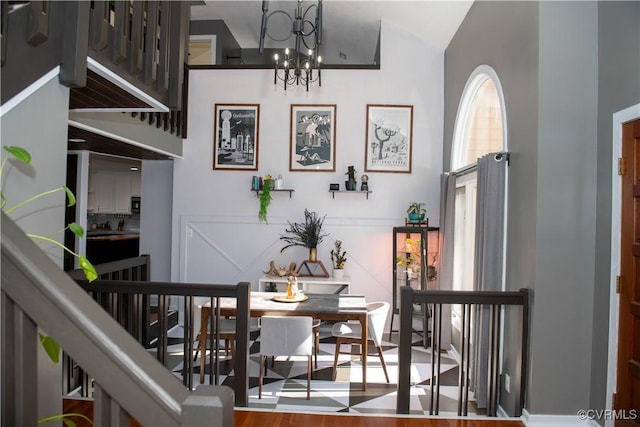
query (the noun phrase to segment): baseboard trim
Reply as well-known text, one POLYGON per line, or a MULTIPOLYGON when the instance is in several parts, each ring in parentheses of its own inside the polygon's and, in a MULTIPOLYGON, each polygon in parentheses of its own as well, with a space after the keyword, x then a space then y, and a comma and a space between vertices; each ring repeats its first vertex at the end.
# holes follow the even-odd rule
POLYGON ((525 410, 523 411, 522 420, 527 427, 601 427, 598 423, 593 420, 583 420, 579 419, 578 415, 547 415, 531 414, 525 410))

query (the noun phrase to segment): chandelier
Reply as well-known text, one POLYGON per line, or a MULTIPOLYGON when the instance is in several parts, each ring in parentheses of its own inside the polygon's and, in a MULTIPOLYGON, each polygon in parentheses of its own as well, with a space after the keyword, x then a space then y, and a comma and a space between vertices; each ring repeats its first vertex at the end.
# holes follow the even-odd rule
POLYGON ((278 10, 268 13, 268 0, 262 0, 262 20, 260 36, 259 52, 263 53, 265 36, 277 42, 287 41, 295 35, 295 45, 293 51, 286 47, 282 58, 276 53, 274 57, 274 84, 278 85, 278 81, 283 81, 285 91, 288 85, 304 85, 309 91, 309 84, 317 81, 321 87, 321 57, 319 53, 319 47, 321 43, 322 23, 322 0, 318 0, 317 4, 313 4, 305 9, 302 0, 298 0, 294 17, 282 10, 278 10), (291 31, 286 33, 283 38, 276 38, 269 34, 268 21, 273 15, 281 15, 287 17, 291 22, 291 31), (312 22, 310 16, 315 10, 315 16, 312 22), (306 50, 306 54, 301 51, 303 45, 306 50))

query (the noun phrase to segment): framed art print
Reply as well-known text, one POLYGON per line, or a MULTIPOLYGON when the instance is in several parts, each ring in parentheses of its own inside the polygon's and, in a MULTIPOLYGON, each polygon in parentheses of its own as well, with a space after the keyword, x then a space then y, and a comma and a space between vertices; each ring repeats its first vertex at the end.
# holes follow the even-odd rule
POLYGON ((215 104, 214 131, 213 169, 226 170, 258 170, 259 120, 259 104, 215 104))
POLYGON ((412 149, 412 129, 413 105, 376 105, 368 104, 367 109, 366 127, 365 172, 372 172, 411 173, 412 149))
POLYGON ((335 171, 335 165, 336 105, 297 105, 291 104, 290 129, 290 171, 324 171, 328 172, 335 171))

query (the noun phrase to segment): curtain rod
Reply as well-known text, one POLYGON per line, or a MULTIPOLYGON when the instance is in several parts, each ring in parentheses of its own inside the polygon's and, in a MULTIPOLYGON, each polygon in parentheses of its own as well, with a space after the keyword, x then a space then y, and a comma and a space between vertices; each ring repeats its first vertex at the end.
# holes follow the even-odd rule
MULTIPOLYGON (((454 171, 449 172, 450 175, 457 176, 462 176, 477 170, 477 161, 476 163, 468 165, 454 171)), ((501 160, 502 156, 506 157, 507 163, 509 160, 509 152, 496 152, 492 153, 488 153, 487 155, 494 155, 496 158, 496 160, 501 160)))

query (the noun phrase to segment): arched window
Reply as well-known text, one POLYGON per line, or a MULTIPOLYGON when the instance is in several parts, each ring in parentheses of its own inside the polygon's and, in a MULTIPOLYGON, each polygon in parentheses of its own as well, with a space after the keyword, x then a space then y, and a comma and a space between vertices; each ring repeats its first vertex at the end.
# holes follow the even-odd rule
MULTIPOLYGON (((506 123, 503 92, 497 74, 490 66, 482 65, 475 69, 467 81, 458 110, 454 131, 451 161, 451 171, 465 171, 455 175, 456 183, 454 229, 453 290, 473 290, 473 278, 475 254, 477 180, 475 167, 477 159, 489 153, 507 151, 506 142, 506 123)), ((454 319, 457 311, 454 307, 454 319)))
POLYGON ((506 140, 506 120, 504 116, 504 99, 501 86, 496 73, 491 67, 484 65, 475 69, 466 84, 458 111, 454 130, 451 166, 452 171, 474 164, 478 158, 488 153, 494 152, 507 151, 506 140))

